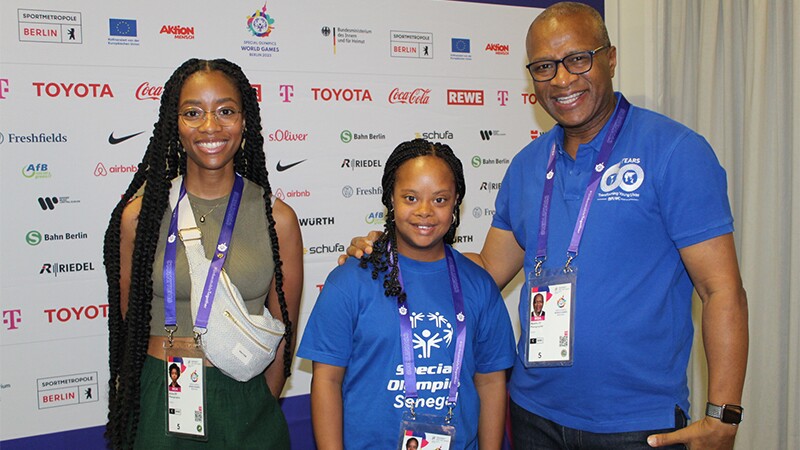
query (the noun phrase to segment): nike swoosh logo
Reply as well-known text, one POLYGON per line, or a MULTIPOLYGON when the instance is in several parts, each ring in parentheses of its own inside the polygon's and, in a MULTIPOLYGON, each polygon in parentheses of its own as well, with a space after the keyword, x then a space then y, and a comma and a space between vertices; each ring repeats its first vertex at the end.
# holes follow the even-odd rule
POLYGON ((114 132, 113 132, 109 135, 108 140, 109 144, 114 145, 119 144, 127 140, 137 136, 143 133, 144 131, 136 133, 126 136, 125 136, 118 138, 114 137, 114 132))
POLYGON ((280 161, 277 164, 276 168, 278 172, 281 172, 289 169, 307 160, 304 159, 287 165, 282 165, 280 161))

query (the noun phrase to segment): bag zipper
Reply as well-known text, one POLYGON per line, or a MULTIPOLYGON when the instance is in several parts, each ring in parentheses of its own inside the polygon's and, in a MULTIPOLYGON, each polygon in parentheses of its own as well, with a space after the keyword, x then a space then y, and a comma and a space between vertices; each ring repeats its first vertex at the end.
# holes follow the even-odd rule
MULTIPOLYGON (((244 309, 243 305, 236 301, 235 302, 236 297, 233 293, 232 286, 231 288, 229 278, 226 272, 224 276, 219 277, 224 283, 226 287, 229 291, 231 298, 235 300, 231 303, 234 303, 239 311, 245 318, 249 316, 249 312, 244 309)), ((249 320, 246 321, 253 327, 260 330, 265 331, 271 334, 283 336, 284 332, 277 332, 272 329, 262 327, 249 320)), ((222 271, 225 272, 225 270, 223 267, 222 271)), ((229 311, 224 311, 227 313, 229 311)), ((266 306, 263 307, 266 309, 266 306)), ((232 319, 234 318, 230 316, 232 319)), ((271 319, 275 320, 274 318, 271 319)))
POLYGON ((260 347, 270 354, 274 351, 268 347, 264 345, 256 338, 251 334, 249 330, 242 326, 236 318, 226 309, 223 314, 228 318, 245 334, 249 337, 252 342, 260 347))

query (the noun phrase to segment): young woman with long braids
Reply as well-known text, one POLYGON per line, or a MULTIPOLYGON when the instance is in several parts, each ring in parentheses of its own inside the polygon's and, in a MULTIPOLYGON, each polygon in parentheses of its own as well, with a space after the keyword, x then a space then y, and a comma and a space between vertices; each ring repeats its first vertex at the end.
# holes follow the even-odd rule
POLYGON ((510 320, 495 282, 485 271, 451 248, 459 221, 459 207, 466 191, 462 165, 449 146, 418 139, 400 144, 387 159, 382 180, 382 201, 387 210, 384 235, 374 243, 373 252, 359 261, 352 258, 330 274, 310 316, 298 354, 313 361, 312 418, 318 449, 402 448, 422 436, 433 449, 501 449, 506 398, 505 369, 512 367, 515 350, 510 320), (435 437, 420 427, 430 425, 437 429, 435 437), (405 413, 416 414, 414 421, 404 420, 405 413))
MULTIPOLYGON (((281 200, 273 198, 266 167, 260 114, 255 92, 239 66, 228 61, 191 59, 179 67, 165 84, 157 123, 138 171, 113 212, 105 237, 104 252, 109 298, 109 410, 106 436, 111 448, 232 448, 289 449, 287 425, 277 402, 290 371, 294 344, 293 339, 302 287, 302 240, 295 212, 281 200), (272 363, 262 374, 246 382, 235 381, 213 367, 206 367, 206 442, 167 436, 165 348, 169 341, 165 327, 164 254, 171 217, 170 194, 173 179, 181 175, 201 236, 207 259, 212 258, 237 174, 245 179, 224 269, 239 290, 250 314, 259 314, 265 307, 285 324, 285 334, 272 363)), ((174 286, 177 321, 174 343, 184 345, 193 343, 193 320, 190 304, 191 283, 183 244, 178 240, 174 263, 174 286)))

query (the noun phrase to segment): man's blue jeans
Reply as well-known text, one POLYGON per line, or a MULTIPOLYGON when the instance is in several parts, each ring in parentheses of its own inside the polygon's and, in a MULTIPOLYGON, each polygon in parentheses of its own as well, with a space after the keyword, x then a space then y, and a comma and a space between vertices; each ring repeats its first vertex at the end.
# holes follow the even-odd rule
MULTIPOLYGON (((650 434, 674 431, 678 428, 618 433, 593 433, 562 426, 558 424, 528 411, 516 404, 511 400, 510 404, 512 441, 514 450, 642 450, 653 449, 645 441, 650 434)), ((685 445, 676 445, 660 448, 674 450, 685 450, 685 445)))

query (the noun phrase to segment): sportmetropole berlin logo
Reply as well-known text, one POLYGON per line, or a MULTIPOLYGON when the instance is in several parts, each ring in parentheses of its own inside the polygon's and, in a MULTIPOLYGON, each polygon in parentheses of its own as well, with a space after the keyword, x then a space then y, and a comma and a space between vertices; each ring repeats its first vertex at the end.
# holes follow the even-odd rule
POLYGON ((273 25, 275 21, 267 12, 266 3, 260 10, 256 10, 252 15, 248 17, 247 25, 252 34, 258 37, 268 37, 275 27, 273 25))

